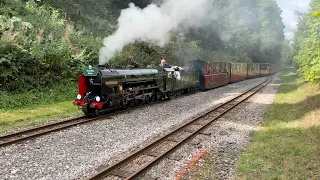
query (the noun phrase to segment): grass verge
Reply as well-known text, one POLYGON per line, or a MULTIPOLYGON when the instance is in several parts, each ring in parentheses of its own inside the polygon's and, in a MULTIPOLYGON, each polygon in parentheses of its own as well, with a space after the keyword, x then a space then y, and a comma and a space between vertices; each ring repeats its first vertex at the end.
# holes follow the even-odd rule
POLYGON ((41 124, 49 120, 58 119, 64 118, 76 115, 81 115, 82 113, 81 111, 77 109, 77 107, 72 104, 72 101, 66 101, 64 102, 55 103, 53 104, 40 106, 32 109, 30 108, 8 110, 4 109, 0 109, 0 133, 2 133, 9 130, 36 125, 41 124))
POLYGON ((282 83, 280 87, 274 103, 269 108, 265 115, 265 123, 258 131, 253 134, 250 146, 242 154, 236 168, 236 174, 234 179, 320 179, 320 86, 301 81, 295 73, 291 69, 281 73, 281 79, 282 83))

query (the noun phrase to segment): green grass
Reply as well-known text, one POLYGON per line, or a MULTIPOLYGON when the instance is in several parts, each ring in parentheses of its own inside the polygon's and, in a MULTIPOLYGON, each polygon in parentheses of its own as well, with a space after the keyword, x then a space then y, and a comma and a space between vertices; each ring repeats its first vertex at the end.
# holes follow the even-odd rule
POLYGON ((42 106, 53 105, 53 104, 69 100, 72 101, 76 97, 77 93, 77 84, 74 82, 67 82, 59 84, 49 89, 33 89, 32 91, 22 92, 9 93, 9 92, 0 91, 0 110, 24 109, 24 108, 28 107, 37 108, 42 106))
POLYGON ((66 101, 64 102, 60 102, 48 105, 44 105, 33 108, 14 109, 12 110, 0 109, 0 133, 10 130, 19 128, 24 127, 41 124, 49 120, 58 119, 77 115, 81 115, 83 113, 75 107, 72 103, 72 101, 66 101))
POLYGON ((281 73, 281 79, 282 83, 280 87, 274 103, 268 110, 265 115, 265 123, 258 131, 253 134, 251 145, 243 152, 236 167, 236 174, 235 179, 320 179, 320 86, 301 81, 296 74, 290 69, 281 73))
POLYGON ((77 84, 73 82, 66 82, 66 83, 57 85, 49 89, 37 90, 30 91, 26 92, 15 93, 11 93, 0 91, 0 133, 10 130, 34 125, 38 125, 49 120, 53 120, 82 114, 82 112, 75 107, 72 103, 76 96, 77 92, 77 84))

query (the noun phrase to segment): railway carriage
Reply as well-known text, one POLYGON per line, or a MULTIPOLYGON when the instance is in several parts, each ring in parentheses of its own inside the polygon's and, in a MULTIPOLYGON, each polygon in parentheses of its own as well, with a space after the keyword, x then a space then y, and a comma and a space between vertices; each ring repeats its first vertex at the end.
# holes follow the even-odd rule
POLYGON ((228 84, 230 81, 230 75, 231 69, 230 71, 231 64, 226 62, 209 62, 207 65, 205 76, 205 87, 206 89, 210 89, 228 84))
POLYGON ((270 64, 266 63, 261 63, 259 64, 260 66, 260 71, 259 75, 261 76, 265 76, 270 74, 270 64))
POLYGON ((199 78, 199 86, 198 88, 202 90, 210 89, 228 84, 230 81, 231 64, 226 62, 208 62, 200 60, 192 60, 185 63, 189 66, 190 66, 195 69, 194 73, 196 73, 195 75, 198 80, 199 78))
POLYGON ((247 72, 248 74, 247 68, 247 64, 245 63, 231 63, 231 82, 236 82, 241 81, 247 79, 247 72))
POLYGON ((260 65, 256 63, 248 63, 247 65, 247 69, 248 73, 247 78, 255 78, 259 76, 260 74, 260 65))

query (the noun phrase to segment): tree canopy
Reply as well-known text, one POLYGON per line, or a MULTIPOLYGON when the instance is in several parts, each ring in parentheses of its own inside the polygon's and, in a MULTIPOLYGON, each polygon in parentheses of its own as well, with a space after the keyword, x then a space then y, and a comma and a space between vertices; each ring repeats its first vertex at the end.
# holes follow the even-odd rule
POLYGON ((320 8, 320 0, 312 0, 310 5, 310 9, 304 14, 299 13, 299 21, 297 29, 295 33, 294 41, 292 46, 294 50, 294 60, 298 67, 299 72, 305 80, 315 82, 320 82, 320 40, 319 42, 320 36, 320 19, 318 18, 320 14, 318 11, 320 8))
MULTIPOLYGON (((0 8, 0 91, 20 92, 35 89, 46 89, 66 81, 76 81, 84 66, 97 64, 103 38, 113 33, 117 27, 117 20, 122 9, 127 8, 130 1, 143 8, 154 1, 150 0, 39 0, 35 1, 29 0, 1 0, 0 8)), ((185 60, 196 59, 203 59, 208 61, 253 62, 280 63, 284 37, 284 26, 280 17, 281 11, 274 0, 212 0, 212 14, 208 15, 208 23, 198 28, 191 28, 186 31, 178 30, 172 32, 170 40, 163 48, 144 42, 138 42, 128 45, 112 59, 110 66, 115 67, 124 67, 125 59, 129 56, 142 67, 149 65, 158 65, 161 57, 165 57, 170 64, 183 64, 185 60)), ((299 47, 301 51, 296 58, 297 63, 304 56, 303 49, 311 44, 306 40, 299 39, 299 47)), ((313 23, 320 20, 313 19, 313 23)), ((162 0, 156 1, 159 5, 162 0)), ((306 23, 311 26, 312 22, 306 23)))

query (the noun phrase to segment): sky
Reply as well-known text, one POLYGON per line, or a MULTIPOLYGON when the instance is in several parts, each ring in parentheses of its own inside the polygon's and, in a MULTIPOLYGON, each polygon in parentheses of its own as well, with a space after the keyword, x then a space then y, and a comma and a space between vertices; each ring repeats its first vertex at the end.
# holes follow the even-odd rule
POLYGON ((285 25, 286 26, 285 31, 285 36, 290 39, 293 38, 293 30, 296 29, 297 23, 297 18, 294 13, 295 11, 296 10, 300 12, 305 12, 308 10, 309 6, 309 4, 311 0, 276 0, 279 6, 282 10, 283 11, 282 14, 283 22, 285 25))

